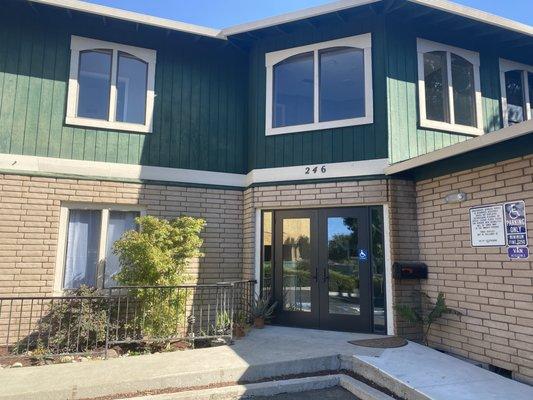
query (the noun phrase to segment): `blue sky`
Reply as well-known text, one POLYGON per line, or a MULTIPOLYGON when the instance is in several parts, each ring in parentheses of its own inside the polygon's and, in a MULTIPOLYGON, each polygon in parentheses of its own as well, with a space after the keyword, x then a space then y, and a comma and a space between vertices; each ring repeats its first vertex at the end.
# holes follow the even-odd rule
MULTIPOLYGON (((331 2, 326 0, 86 0, 95 3, 190 23, 216 28, 221 28, 301 9, 331 2)), ((476 8, 528 24, 533 25, 533 0, 457 0, 454 2, 476 8)))

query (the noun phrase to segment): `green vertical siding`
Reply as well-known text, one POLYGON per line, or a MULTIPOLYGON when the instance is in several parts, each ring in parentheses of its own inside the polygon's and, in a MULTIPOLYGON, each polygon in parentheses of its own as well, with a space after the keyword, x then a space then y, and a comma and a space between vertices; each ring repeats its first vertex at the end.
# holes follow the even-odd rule
POLYGON ((133 24, 126 28, 118 23, 104 24, 101 19, 80 24, 70 20, 66 13, 55 14, 44 26, 26 5, 12 14, 6 12, 0 19, 0 153, 5 153, 181 168, 243 173, 246 167, 245 151, 247 83, 247 55, 241 51, 224 45, 223 41, 203 39, 197 43, 192 36, 169 34, 162 30, 144 28, 137 32, 133 24), (121 42, 157 50, 153 133, 145 134, 70 126, 64 125, 70 57, 70 34, 93 37, 97 34, 98 39, 121 42))
MULTIPOLYGON (((397 162, 418 156, 468 139, 473 136, 449 132, 424 129, 419 126, 418 103, 418 90, 417 83, 418 77, 417 66, 416 33, 410 32, 403 27, 391 24, 387 28, 386 40, 387 88, 389 147, 390 162, 397 162)), ((498 57, 480 52, 480 75, 482 98, 482 109, 485 133, 501 128, 499 74, 498 57)))
POLYGON ((321 23, 318 28, 310 26, 301 26, 290 33, 281 33, 258 40, 251 49, 250 54, 249 79, 250 79, 249 118, 248 169, 276 167, 362 160, 387 157, 387 118, 384 52, 384 29, 382 19, 375 15, 365 19, 355 20, 345 23, 334 19, 332 23, 321 23), (269 52, 344 37, 367 33, 372 32, 373 89, 374 111, 374 124, 270 136, 265 136, 265 117, 266 79, 265 54, 269 52))

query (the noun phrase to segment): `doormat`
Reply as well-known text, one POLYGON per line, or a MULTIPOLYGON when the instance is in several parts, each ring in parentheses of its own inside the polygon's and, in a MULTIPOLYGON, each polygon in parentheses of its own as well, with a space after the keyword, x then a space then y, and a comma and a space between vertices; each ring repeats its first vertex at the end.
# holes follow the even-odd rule
POLYGON ((396 336, 389 336, 387 337, 371 339, 349 341, 348 343, 358 346, 376 348, 395 348, 404 346, 408 344, 408 342, 406 339, 396 336))

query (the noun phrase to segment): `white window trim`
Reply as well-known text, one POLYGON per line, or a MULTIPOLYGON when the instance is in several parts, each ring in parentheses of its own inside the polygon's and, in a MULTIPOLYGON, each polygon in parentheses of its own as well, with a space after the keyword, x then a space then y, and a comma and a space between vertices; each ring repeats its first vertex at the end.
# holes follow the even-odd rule
POLYGON ((69 125, 74 125, 87 127, 109 129, 148 133, 152 133, 153 121, 155 72, 156 58, 156 51, 154 50, 130 46, 116 43, 81 37, 72 35, 71 40, 71 54, 69 79, 67 101, 67 107, 65 123, 69 125), (111 84, 110 94, 109 115, 107 120, 79 117, 77 116, 78 96, 79 87, 78 83, 79 63, 80 52, 86 50, 92 50, 94 49, 110 49, 112 53, 111 84), (148 67, 147 76, 147 87, 145 107, 145 124, 140 124, 116 121, 116 110, 117 90, 116 88, 118 56, 119 51, 128 53, 146 62, 148 67))
POLYGON ((62 203, 60 209, 60 219, 54 278, 53 295, 60 296, 64 295, 66 289, 63 288, 65 269, 65 263, 68 235, 69 210, 73 209, 78 210, 99 210, 102 212, 101 219, 99 249, 99 257, 97 270, 96 287, 101 288, 104 286, 105 256, 107 237, 107 227, 109 219, 109 211, 134 211, 139 212, 140 216, 146 215, 146 210, 138 205, 114 205, 91 203, 81 203, 69 202, 67 203, 62 203))
POLYGON ((367 33, 365 34, 302 46, 269 53, 265 54, 266 68, 266 122, 265 127, 267 136, 274 135, 334 128, 358 125, 369 124, 373 123, 373 98, 372 75, 371 34, 367 33), (324 49, 338 46, 354 47, 363 50, 364 54, 365 103, 365 116, 361 117, 330 121, 319 122, 319 83, 318 50, 324 49), (288 126, 276 128, 272 126, 273 106, 273 69, 274 65, 292 56, 307 52, 314 52, 314 114, 313 123, 288 126))
POLYGON ((484 133, 483 127, 482 102, 479 67, 480 63, 479 54, 475 52, 431 41, 419 38, 417 38, 418 76, 419 107, 420 121, 420 127, 439 130, 478 136, 484 133), (449 106, 450 119, 451 123, 427 119, 424 74, 424 53, 433 51, 442 51, 446 52, 447 62, 447 73, 449 106), (451 57, 450 52, 456 54, 473 64, 476 114, 477 127, 468 126, 455 123, 453 91, 451 73, 451 57))
POLYGON ((522 78, 524 95, 525 121, 530 120, 533 118, 531 110, 531 103, 533 100, 529 98, 529 80, 528 73, 533 73, 533 66, 528 65, 500 58, 499 62, 500 72, 501 98, 502 113, 504 128, 509 126, 507 111, 507 99, 506 94, 505 73, 509 71, 518 70, 522 71, 522 78))

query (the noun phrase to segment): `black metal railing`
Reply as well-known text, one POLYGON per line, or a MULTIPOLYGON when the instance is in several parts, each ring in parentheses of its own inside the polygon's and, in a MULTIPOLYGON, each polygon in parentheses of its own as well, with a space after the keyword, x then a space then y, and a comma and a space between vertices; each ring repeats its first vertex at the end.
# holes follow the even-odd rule
POLYGON ((248 319, 256 282, 250 280, 212 284, 168 286, 116 287, 100 290, 88 295, 67 295, 59 297, 0 297, 0 357, 24 354, 73 354, 100 351, 106 354, 109 348, 117 345, 160 342, 222 338, 232 339, 234 322, 248 319))

